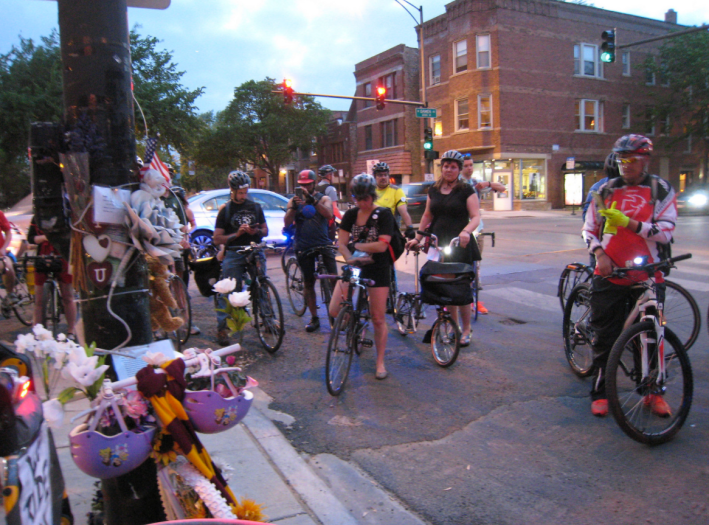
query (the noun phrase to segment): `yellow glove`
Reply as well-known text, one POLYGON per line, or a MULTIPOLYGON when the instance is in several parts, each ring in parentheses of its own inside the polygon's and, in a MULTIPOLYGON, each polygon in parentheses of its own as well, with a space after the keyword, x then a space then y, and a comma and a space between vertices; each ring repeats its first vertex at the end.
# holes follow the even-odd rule
POLYGON ((617 227, 626 227, 631 219, 621 211, 616 209, 616 204, 615 200, 612 204, 610 209, 600 210, 599 214, 606 218, 604 229, 604 233, 612 234, 613 235, 617 234, 617 227))

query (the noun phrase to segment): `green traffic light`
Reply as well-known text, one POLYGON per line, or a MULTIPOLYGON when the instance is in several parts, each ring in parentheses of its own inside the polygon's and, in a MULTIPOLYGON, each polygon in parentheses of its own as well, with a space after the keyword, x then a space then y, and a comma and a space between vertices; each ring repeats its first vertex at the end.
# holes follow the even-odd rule
POLYGON ((423 146, 425 150, 432 150, 433 146, 433 143, 431 142, 424 142, 423 146))
POLYGON ((611 63, 615 62, 615 53, 609 52, 602 52, 600 56, 602 62, 607 63, 611 63))

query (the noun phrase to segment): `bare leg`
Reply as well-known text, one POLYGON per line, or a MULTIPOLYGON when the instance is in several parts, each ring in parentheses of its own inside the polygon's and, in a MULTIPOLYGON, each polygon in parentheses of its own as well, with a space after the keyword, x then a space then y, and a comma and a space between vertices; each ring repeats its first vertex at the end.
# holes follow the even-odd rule
POLYGON ((72 284, 60 282, 60 288, 62 295, 62 300, 64 308, 64 311, 68 326, 67 333, 76 335, 75 333, 75 329, 77 313, 76 303, 74 301, 74 292, 72 284))
POLYGON ((33 325, 44 323, 42 307, 43 299, 43 285, 35 284, 34 290, 35 290, 34 314, 33 317, 33 325))
POLYGON ((340 280, 338 280, 335 285, 334 289, 333 289, 331 301, 329 307, 329 313, 331 317, 336 318, 340 311, 342 302, 346 299, 346 296, 348 289, 349 284, 345 284, 340 280))
POLYGON ((471 309, 469 304, 466 306, 459 307, 457 306, 448 306, 447 308, 450 313, 454 321, 458 323, 461 328, 461 336, 465 336, 470 334, 471 309))
POLYGON ((377 287, 368 289, 370 308, 370 312, 374 328, 375 344, 377 352, 376 365, 376 370, 378 374, 386 373, 386 368, 384 362, 385 353, 388 336, 388 330, 385 318, 386 305, 389 289, 388 287, 377 287))

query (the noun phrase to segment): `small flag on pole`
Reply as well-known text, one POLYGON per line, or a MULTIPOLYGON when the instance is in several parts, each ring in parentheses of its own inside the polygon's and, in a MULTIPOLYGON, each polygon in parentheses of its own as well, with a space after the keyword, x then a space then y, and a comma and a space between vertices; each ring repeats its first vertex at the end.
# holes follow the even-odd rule
POLYGON ((146 150, 144 162, 144 168, 141 169, 141 175, 149 169, 153 169, 159 172, 166 180, 168 187, 171 183, 171 179, 169 171, 166 165, 160 160, 156 150, 157 150, 157 138, 148 138, 146 142, 146 150))

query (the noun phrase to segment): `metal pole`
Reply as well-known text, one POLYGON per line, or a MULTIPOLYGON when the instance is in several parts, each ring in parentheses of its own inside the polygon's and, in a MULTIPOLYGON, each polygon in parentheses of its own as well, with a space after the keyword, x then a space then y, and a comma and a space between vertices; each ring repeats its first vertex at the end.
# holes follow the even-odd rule
POLYGON ((656 41, 671 38, 709 29, 709 24, 704 24, 704 25, 697 27, 684 30, 642 40, 627 44, 619 45, 618 44, 617 49, 621 49, 656 41))
MULTIPOLYGON (((422 92, 422 100, 426 108, 427 106, 425 68, 425 55, 424 38, 423 15, 423 9, 421 5, 419 9, 420 17, 419 31, 420 35, 420 53, 422 92)), ((433 128, 435 120, 431 119, 424 119, 424 126, 430 128, 435 135, 435 131, 433 128)), ((432 159, 425 159, 426 173, 432 173, 432 159)))

